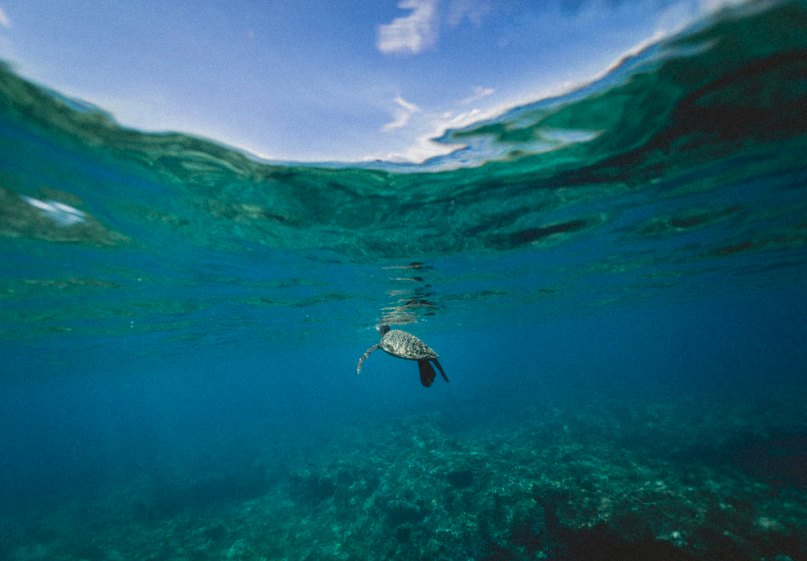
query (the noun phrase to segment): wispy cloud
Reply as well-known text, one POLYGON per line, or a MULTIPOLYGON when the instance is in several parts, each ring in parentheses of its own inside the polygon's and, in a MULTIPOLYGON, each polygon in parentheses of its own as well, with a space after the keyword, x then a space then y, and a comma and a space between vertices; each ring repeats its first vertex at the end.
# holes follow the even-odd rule
POLYGON ((405 127, 414 113, 420 112, 420 108, 416 105, 408 102, 399 96, 392 100, 397 106, 395 109, 395 120, 383 126, 382 130, 386 132, 405 127))
POLYGON ((6 14, 2 8, 1 6, 0 8, 0 26, 4 27, 4 28, 8 29, 12 27, 11 21, 6 14))
POLYGON ((466 18, 477 26, 481 26, 482 20, 486 15, 492 11, 492 0, 452 0, 448 12, 447 20, 450 26, 454 27, 460 24, 466 18))
POLYGON ((389 24, 378 26, 378 34, 377 47, 383 54, 417 54, 436 43, 438 37, 439 19, 437 8, 438 0, 404 0, 397 6, 400 8, 413 10, 408 16, 396 18, 389 24))
POLYGON ((446 130, 463 127, 490 115, 475 109, 471 111, 457 114, 451 111, 439 114, 433 113, 420 113, 416 123, 410 127, 417 130, 417 136, 413 138, 407 146, 401 150, 382 155, 380 159, 395 162, 421 163, 430 158, 447 154, 461 147, 463 145, 443 142, 436 143, 435 139, 443 136, 446 130))
POLYGON ((473 94, 470 96, 465 98, 460 101, 461 104, 467 104, 472 103, 478 100, 488 96, 494 93, 496 91, 492 88, 484 88, 480 86, 475 86, 473 90, 473 94))

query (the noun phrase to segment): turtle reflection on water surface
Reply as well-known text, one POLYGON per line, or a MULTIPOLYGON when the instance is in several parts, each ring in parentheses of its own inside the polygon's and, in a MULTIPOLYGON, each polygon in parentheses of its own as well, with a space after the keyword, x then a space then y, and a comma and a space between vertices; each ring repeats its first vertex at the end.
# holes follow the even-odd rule
POLYGON ((357 374, 361 372, 362 364, 373 351, 380 348, 389 354, 396 357, 409 360, 414 360, 418 362, 422 384, 427 387, 431 385, 436 375, 434 370, 429 361, 434 362, 445 381, 449 381, 437 359, 439 355, 418 338, 406 332, 399 330, 390 330, 389 326, 381 324, 376 326, 382 337, 380 343, 373 346, 366 351, 359 360, 357 366, 357 374))

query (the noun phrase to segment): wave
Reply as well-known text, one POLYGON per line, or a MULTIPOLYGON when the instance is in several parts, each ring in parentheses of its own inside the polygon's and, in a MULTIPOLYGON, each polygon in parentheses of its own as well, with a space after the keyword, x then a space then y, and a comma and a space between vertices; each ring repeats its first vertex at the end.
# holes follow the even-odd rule
MULTIPOLYGON (((627 294, 644 295, 711 271, 768 278, 802 270, 807 239, 807 171, 803 163, 807 137, 807 3, 794 1, 769 4, 764 10, 731 9, 629 57, 602 78, 574 92, 515 108, 498 117, 446 133, 437 140, 465 147, 417 166, 384 162, 310 165, 264 161, 215 142, 176 133, 147 133, 123 127, 96 106, 72 100, 22 79, 4 65, 0 72, 0 257, 13 264, 0 283, 0 298, 18 303, 5 320, 58 328, 76 319, 123 322, 126 330, 151 320, 150 330, 187 332, 186 317, 224 302, 272 311, 279 324, 298 310, 328 309, 341 318, 380 315, 402 322, 483 301, 513 307, 550 304, 579 308, 582 293, 593 306, 622 299, 627 294), (44 300, 40 310, 30 306, 41 295, 68 294, 90 299, 92 306, 44 300), (382 271, 403 267, 412 273, 380 282, 382 271), (389 297, 356 293, 357 279, 361 284, 389 297), (218 282, 224 294, 206 292, 218 282), (154 319, 162 313, 184 319, 154 319), (334 267, 350 263, 351 273, 334 267), (146 301, 128 299, 146 293, 146 301)), ((247 318, 226 313, 236 325, 247 318)))
MULTIPOLYGON (((214 240, 239 239, 280 248, 326 248, 352 257, 395 258, 514 248, 550 237, 576 235, 603 224, 604 212, 577 212, 565 219, 563 213, 593 201, 662 182, 688 183, 685 176, 736 157, 759 159, 747 172, 752 176, 799 165, 806 125, 804 80, 807 43, 805 5, 793 1, 747 15, 729 10, 708 23, 653 45, 627 59, 600 80, 574 92, 513 109, 498 118, 446 133, 439 141, 466 145, 453 153, 413 167, 383 163, 327 166, 268 163, 217 143, 180 134, 151 134, 120 127, 111 116, 91 105, 74 102, 22 80, 4 67, 0 73, 0 106, 5 132, 40 137, 79 157, 132 173, 181 204, 172 207, 148 204, 138 192, 126 193, 138 219, 183 230, 199 243, 220 247, 214 240)), ((58 240, 60 223, 48 232, 36 227, 16 228, 5 218, 4 232, 58 240)), ((97 230, 94 242, 112 243, 97 230)), ((24 185, 19 194, 35 197, 24 185)), ((28 222, 19 212, 17 221, 28 222)))

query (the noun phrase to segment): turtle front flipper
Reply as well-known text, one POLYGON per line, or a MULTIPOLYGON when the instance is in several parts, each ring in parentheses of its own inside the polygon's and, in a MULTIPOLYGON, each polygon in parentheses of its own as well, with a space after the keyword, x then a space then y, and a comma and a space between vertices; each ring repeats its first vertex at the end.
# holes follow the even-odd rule
POLYGON ((436 365, 445 381, 448 383, 449 381, 442 367, 439 363, 437 359, 435 358, 436 359, 431 359, 434 364, 436 365))
POLYGON ((429 387, 435 379, 436 374, 433 368, 427 359, 418 360, 421 381, 424 387, 429 387))
POLYGON ((380 347, 380 344, 376 344, 368 349, 360 358, 357 364, 357 375, 360 373, 363 363, 372 352, 380 347))

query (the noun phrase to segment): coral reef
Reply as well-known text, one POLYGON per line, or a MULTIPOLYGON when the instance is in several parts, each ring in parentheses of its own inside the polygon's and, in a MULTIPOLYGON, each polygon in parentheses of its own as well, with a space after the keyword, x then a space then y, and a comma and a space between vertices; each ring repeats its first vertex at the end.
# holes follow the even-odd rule
POLYGON ((61 561, 128 559, 202 561, 210 559, 249 560, 340 560, 361 559, 438 560, 475 559, 485 561, 551 559, 573 561, 594 559, 733 560, 795 561, 807 559, 807 419, 798 404, 743 400, 699 401, 685 398, 639 402, 609 401, 543 406, 485 427, 460 426, 445 414, 423 414, 376 425, 348 428, 282 475, 256 476, 253 468, 246 483, 232 477, 190 485, 186 490, 149 499, 143 490, 57 516, 21 530, 8 555, 15 561, 42 559, 61 561), (65 519, 72 520, 71 531, 64 531, 65 519))

